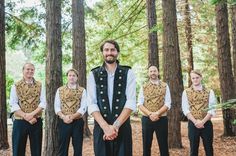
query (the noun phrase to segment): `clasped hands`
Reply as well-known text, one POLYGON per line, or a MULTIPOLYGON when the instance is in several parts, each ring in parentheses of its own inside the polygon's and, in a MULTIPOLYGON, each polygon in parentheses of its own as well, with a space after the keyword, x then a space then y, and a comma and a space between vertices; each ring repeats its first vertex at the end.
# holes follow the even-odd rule
POLYGON ((64 123, 69 124, 73 122, 74 118, 74 116, 72 115, 63 115, 62 119, 64 123))
POLYGON ((160 119, 159 115, 161 115, 157 112, 151 112, 149 115, 150 120, 152 121, 156 121, 160 119))
POLYGON ((36 123, 37 121, 37 120, 34 114, 30 113, 24 113, 24 117, 23 115, 24 120, 25 120, 31 124, 32 125, 36 123))
POLYGON ((198 129, 204 128, 204 122, 201 120, 197 119, 195 123, 194 122, 195 127, 200 128, 198 129))
POLYGON ((119 129, 113 125, 106 125, 103 129, 104 135, 103 136, 103 140, 110 140, 110 141, 115 139, 116 137, 117 139, 119 129))

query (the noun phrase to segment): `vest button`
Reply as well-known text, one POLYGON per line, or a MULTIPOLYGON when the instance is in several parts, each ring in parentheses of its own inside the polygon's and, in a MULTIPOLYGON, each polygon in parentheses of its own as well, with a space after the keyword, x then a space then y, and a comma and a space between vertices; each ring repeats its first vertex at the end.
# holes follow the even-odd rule
POLYGON ((123 70, 119 70, 120 74, 122 71, 123 70))
POLYGON ((119 88, 121 85, 122 84, 118 84, 119 88))
POLYGON ((118 114, 115 114, 115 117, 118 117, 118 114))
POLYGON ((107 109, 107 107, 105 106, 102 108, 107 109))
POLYGON ((121 94, 120 90, 119 92, 118 90, 118 94, 121 94))
POLYGON ((121 75, 119 78, 120 79, 122 79, 121 75))
POLYGON ((101 91, 100 94, 103 94, 103 91, 101 91))
POLYGON ((115 109, 118 109, 120 107, 116 106, 115 109))
POLYGON ((107 114, 102 115, 105 117, 107 117, 107 114))
POLYGON ((101 74, 103 74, 102 70, 100 73, 101 74))
POLYGON ((100 80, 103 80, 103 78, 100 78, 100 80))
POLYGON ((102 99, 102 102, 105 102, 105 99, 102 99))
POLYGON ((119 102, 119 99, 116 99, 116 102, 119 102))

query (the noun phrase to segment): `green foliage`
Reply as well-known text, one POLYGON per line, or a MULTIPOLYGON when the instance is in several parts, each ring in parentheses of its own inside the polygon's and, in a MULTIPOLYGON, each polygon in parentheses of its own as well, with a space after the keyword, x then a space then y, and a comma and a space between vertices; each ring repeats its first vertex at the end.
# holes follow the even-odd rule
POLYGON ((236 99, 231 99, 226 102, 222 103, 221 103, 217 105, 216 104, 216 108, 229 109, 236 109, 236 99))
MULTIPOLYGON (((121 64, 131 65, 136 74, 138 87, 146 80, 147 72, 146 72, 148 53, 148 33, 146 13, 146 0, 100 0, 91 8, 85 4, 85 18, 86 40, 86 48, 87 70, 88 71, 102 63, 102 57, 99 48, 102 42, 107 39, 116 39, 120 45, 121 51, 119 58, 121 64)), ((29 7, 19 7, 21 0, 12 0, 6 2, 6 25, 7 51, 22 50, 29 59, 41 64, 45 64, 46 52, 47 54, 46 44, 45 23, 46 19, 45 10, 45 0, 40 5, 29 7)), ((190 5, 191 18, 193 37, 193 46, 194 68, 203 70, 204 84, 208 87, 214 89, 215 93, 220 97, 219 77, 217 67, 217 57, 215 17, 215 13, 214 6, 207 1, 192 0, 194 1, 189 1, 190 5)), ((63 70, 72 65, 72 37, 71 0, 64 0, 62 3, 62 41, 63 63, 63 70)), ((181 2, 177 2, 177 18, 182 67, 183 70, 184 82, 186 82, 187 74, 187 51, 183 13, 181 9, 183 5, 181 2)), ((161 2, 156 0, 157 25, 150 32, 157 31, 158 35, 158 41, 160 64, 160 72, 163 73, 162 66, 162 54, 163 50, 162 44, 163 40, 162 35, 163 31, 161 2)), ((45 72, 40 72, 40 78, 45 77, 45 72)), ((67 79, 63 78, 64 82, 67 79)))
POLYGON ((13 85, 14 81, 14 80, 11 75, 7 74, 6 77, 6 91, 7 105, 7 112, 10 112, 10 108, 9 103, 10 94, 11 86, 13 85))
MULTIPOLYGON (((213 108, 209 108, 212 109, 232 109, 236 110, 236 99, 231 99, 226 102, 218 104, 213 108)), ((234 119, 233 122, 234 125, 236 125, 236 119, 234 119)))
POLYGON ((226 2, 230 4, 231 5, 235 5, 236 4, 236 0, 210 0, 210 3, 214 5, 219 3, 222 2, 226 2))

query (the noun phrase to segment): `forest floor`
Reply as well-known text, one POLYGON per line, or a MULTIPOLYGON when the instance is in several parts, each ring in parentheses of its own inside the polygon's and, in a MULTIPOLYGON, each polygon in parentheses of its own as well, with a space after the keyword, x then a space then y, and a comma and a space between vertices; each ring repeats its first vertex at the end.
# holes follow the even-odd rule
MULTIPOLYGON (((214 144, 213 142, 214 150, 214 155, 217 156, 236 156, 236 137, 222 137, 223 131, 223 123, 221 111, 217 111, 217 115, 212 120, 214 128, 214 144)), ((132 118, 132 124, 131 122, 132 127, 133 143, 133 156, 142 156, 142 136, 141 123, 139 118, 132 118)), ((182 142, 183 148, 181 149, 170 149, 170 155, 173 156, 188 156, 189 154, 189 143, 187 131, 187 122, 181 122, 181 128, 182 142)), ((83 150, 83 155, 86 156, 92 156, 94 155, 93 150, 93 140, 91 135, 91 138, 86 138, 84 139, 83 150)), ((159 154, 159 149, 157 143, 156 136, 154 136, 152 148, 152 156, 158 156, 159 154)), ((9 149, 4 151, 0 151, 0 156, 11 156, 12 151, 11 150, 11 146, 9 149)), ((199 149, 199 156, 203 156, 205 155, 203 146, 201 141, 199 149)), ((10 147, 11 145, 11 135, 12 125, 9 125, 9 134, 8 132, 10 147)), ((26 156, 30 156, 30 152, 29 143, 27 145, 26 156)), ((69 151, 69 156, 73 156, 73 150, 71 145, 69 151)), ((92 133, 93 125, 89 125, 89 127, 92 133)))

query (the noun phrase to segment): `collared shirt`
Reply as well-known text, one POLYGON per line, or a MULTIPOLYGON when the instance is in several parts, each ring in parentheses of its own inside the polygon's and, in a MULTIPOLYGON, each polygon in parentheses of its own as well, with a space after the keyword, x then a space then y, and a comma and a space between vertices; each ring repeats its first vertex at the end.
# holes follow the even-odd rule
MULTIPOLYGON (((19 99, 17 95, 16 88, 15 84, 13 85, 12 85, 10 93, 10 104, 11 112, 14 112, 21 109, 19 105, 19 99)), ((41 88, 40 98, 40 102, 38 106, 39 107, 40 107, 44 109, 46 108, 46 97, 45 92, 42 86, 41 88)))
MULTIPOLYGON (((136 111, 136 81, 135 76, 132 70, 130 69, 129 68, 127 78, 126 95, 127 100, 124 106, 124 108, 128 108, 132 110, 132 111, 136 111)), ((87 89, 88 109, 88 113, 91 114, 96 111, 100 111, 98 106, 97 103, 96 85, 94 76, 92 72, 90 72, 87 83, 87 89)), ((114 79, 115 73, 110 73, 108 72, 107 82, 108 84, 108 97, 110 106, 110 110, 112 110, 113 89, 114 83, 114 79)))
MULTIPOLYGON (((214 106, 216 103, 216 98, 213 90, 210 90, 209 100, 208 109, 209 109, 207 113, 212 115, 213 117, 215 114, 215 110, 214 106)), ((185 90, 184 89, 182 96, 182 110, 185 116, 187 116, 188 113, 190 113, 190 108, 188 107, 190 107, 188 102, 188 98, 185 90)))
MULTIPOLYGON (((164 104, 167 108, 168 106, 168 111, 171 107, 171 98, 169 86, 167 84, 166 89, 165 97, 164 104)), ((145 100, 145 99, 143 91, 143 87, 141 87, 140 90, 138 98, 138 106, 141 105, 143 105, 145 100)), ((156 84, 158 85, 158 83, 153 83, 156 84)))
MULTIPOLYGON (((78 112, 83 116, 87 109, 87 103, 86 98, 87 100, 86 95, 86 90, 84 89, 82 93, 81 103, 80 104, 80 108, 76 111, 78 112)), ((54 107, 55 112, 56 114, 61 111, 61 101, 59 93, 59 88, 58 88, 55 96, 54 107)))

